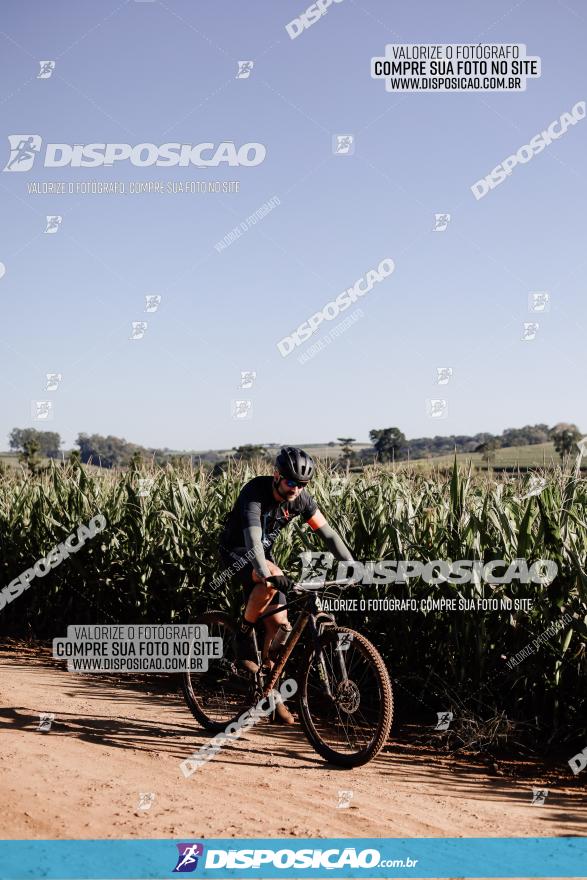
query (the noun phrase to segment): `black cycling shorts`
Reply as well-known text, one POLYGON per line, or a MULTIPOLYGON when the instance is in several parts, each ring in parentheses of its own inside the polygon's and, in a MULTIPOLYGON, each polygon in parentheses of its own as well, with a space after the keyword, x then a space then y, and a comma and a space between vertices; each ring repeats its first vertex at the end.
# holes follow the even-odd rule
MULTIPOLYGON (((256 583, 253 579, 253 574, 254 568, 252 564, 247 558, 247 551, 245 547, 238 547, 230 549, 220 546, 219 548, 220 556, 224 565, 230 569, 233 576, 243 589, 246 603, 256 583)), ((269 606, 286 604, 286 595, 278 589, 270 601, 269 606)), ((269 553, 266 557, 270 562, 275 562, 269 553)))

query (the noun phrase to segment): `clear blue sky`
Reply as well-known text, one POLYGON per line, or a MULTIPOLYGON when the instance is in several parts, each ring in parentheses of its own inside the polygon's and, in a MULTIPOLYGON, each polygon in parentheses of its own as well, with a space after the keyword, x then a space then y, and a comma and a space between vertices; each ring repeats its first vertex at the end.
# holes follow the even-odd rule
MULTIPOLYGON (((9 157, 8 134, 41 134, 44 143, 261 142, 268 148, 265 163, 253 168, 134 168, 128 163, 96 169, 34 167, 29 173, 0 173, 0 259, 7 269, 0 281, 0 449, 14 426, 57 430, 69 447, 79 431, 114 434, 147 446, 183 449, 225 448, 243 443, 328 441, 342 435, 366 439, 370 429, 397 425, 409 436, 493 431, 538 422, 572 421, 587 430, 584 348, 587 335, 585 225, 587 119, 580 122, 478 202, 469 187, 579 101, 587 99, 585 49, 587 10, 580 2, 446 0, 394 4, 380 0, 344 0, 293 41, 284 26, 306 8, 306 0, 198 3, 184 1, 11 3, 0 9, 2 168, 9 157), (370 75, 370 62, 389 43, 521 42, 542 59, 542 74, 521 93, 390 93, 370 75), (386 256, 395 260, 396 271, 359 302, 365 316, 305 365, 296 360, 307 344, 283 359, 275 344, 386 256), (28 195, 27 184, 35 181, 181 181, 188 180, 240 180, 239 194, 117 195, 28 195), (220 254, 215 243, 274 195, 281 205, 220 254), (528 313, 528 292, 544 290, 551 292, 551 312, 536 317, 528 313), (355 155, 333 156, 331 138, 338 133, 355 135, 355 155), (31 400, 53 400, 54 419, 46 423, 31 420, 31 400), (426 413, 427 398, 447 398, 450 416, 436 421, 426 413), (252 399, 251 419, 232 418, 231 400, 252 399), (523 322, 537 319, 541 326, 534 342, 521 341, 523 322), (239 391, 240 370, 256 370, 257 380, 251 391, 239 391), (452 366, 454 379, 445 387, 434 384, 437 366, 452 366), (432 233, 435 212, 453 215, 446 233, 432 233), (57 235, 44 234, 46 214, 64 216, 57 235), (131 321, 148 320, 145 339, 130 341, 131 321), (52 78, 36 79, 40 59, 57 61, 52 78), (238 60, 255 61, 250 79, 235 79, 238 60), (46 372, 64 375, 57 392, 44 391, 46 372), (144 313, 146 294, 163 297, 157 314, 144 313)), ((312 338, 313 343, 338 323, 334 320, 312 338)))

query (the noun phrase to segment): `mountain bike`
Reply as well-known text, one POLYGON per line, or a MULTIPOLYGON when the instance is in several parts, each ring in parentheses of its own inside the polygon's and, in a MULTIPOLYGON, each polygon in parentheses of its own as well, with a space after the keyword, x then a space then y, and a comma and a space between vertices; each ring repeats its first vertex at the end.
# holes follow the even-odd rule
POLYGON ((192 714, 205 729, 218 734, 275 690, 287 669, 297 685, 296 700, 300 723, 312 747, 329 762, 343 767, 357 767, 375 758, 388 739, 393 715, 393 692, 388 672, 378 651, 364 636, 354 630, 337 625, 334 616, 323 610, 322 601, 330 591, 357 586, 352 580, 332 580, 323 582, 300 582, 291 587, 292 598, 261 615, 252 634, 259 670, 254 674, 245 670, 235 656, 234 645, 237 623, 230 615, 219 611, 210 611, 198 617, 193 623, 207 626, 209 637, 221 637, 223 647, 222 658, 208 660, 208 670, 204 672, 187 672, 182 675, 183 695, 192 714), (261 621, 285 608, 299 611, 288 638, 280 650, 271 668, 263 666, 259 645, 263 641, 261 621))

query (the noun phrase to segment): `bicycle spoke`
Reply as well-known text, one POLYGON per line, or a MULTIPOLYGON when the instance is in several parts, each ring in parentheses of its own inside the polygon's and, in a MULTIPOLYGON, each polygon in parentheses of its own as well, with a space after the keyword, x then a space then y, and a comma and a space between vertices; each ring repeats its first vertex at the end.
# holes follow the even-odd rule
POLYGON ((233 633, 223 622, 215 621, 208 626, 209 637, 221 637, 223 645, 223 656, 217 660, 209 660, 207 672, 186 674, 194 699, 209 720, 214 724, 225 725, 251 705, 253 686, 251 678, 238 670, 235 664, 232 644, 233 633))
POLYGON ((352 644, 342 652, 338 645, 338 633, 333 633, 323 639, 321 654, 315 655, 308 674, 307 691, 308 707, 313 725, 320 739, 331 749, 340 754, 352 755, 368 750, 377 731, 382 710, 381 694, 377 676, 368 652, 359 645, 352 644), (327 697, 325 688, 320 678, 319 666, 321 659, 332 697, 327 697))

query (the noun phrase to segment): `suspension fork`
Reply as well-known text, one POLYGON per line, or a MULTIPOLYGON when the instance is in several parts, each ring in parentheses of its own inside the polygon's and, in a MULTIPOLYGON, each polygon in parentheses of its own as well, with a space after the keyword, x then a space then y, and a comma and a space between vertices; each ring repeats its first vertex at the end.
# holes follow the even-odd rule
POLYGON ((337 632, 337 643, 336 652, 338 656, 342 681, 348 681, 348 677, 345 659, 346 653, 351 643, 347 642, 347 647, 343 649, 344 638, 341 640, 341 636, 348 636, 349 634, 341 633, 343 634, 337 632))
POLYGON ((318 675, 325 690, 328 696, 332 698, 333 696, 328 675, 328 672, 321 646, 320 646, 319 641, 316 647, 317 661, 317 667, 318 675))
MULTIPOLYGON (((348 676, 345 658, 345 648, 343 648, 344 640, 340 638, 342 634, 337 633, 337 644, 335 649, 339 664, 341 681, 345 682, 348 681, 348 676)), ((325 686, 330 696, 331 694, 325 661, 320 647, 318 634, 315 634, 315 641, 318 655, 319 652, 319 675, 325 686)), ((317 620, 321 617, 326 618, 328 627, 336 629, 336 621, 332 615, 320 610, 316 619, 317 620)))

